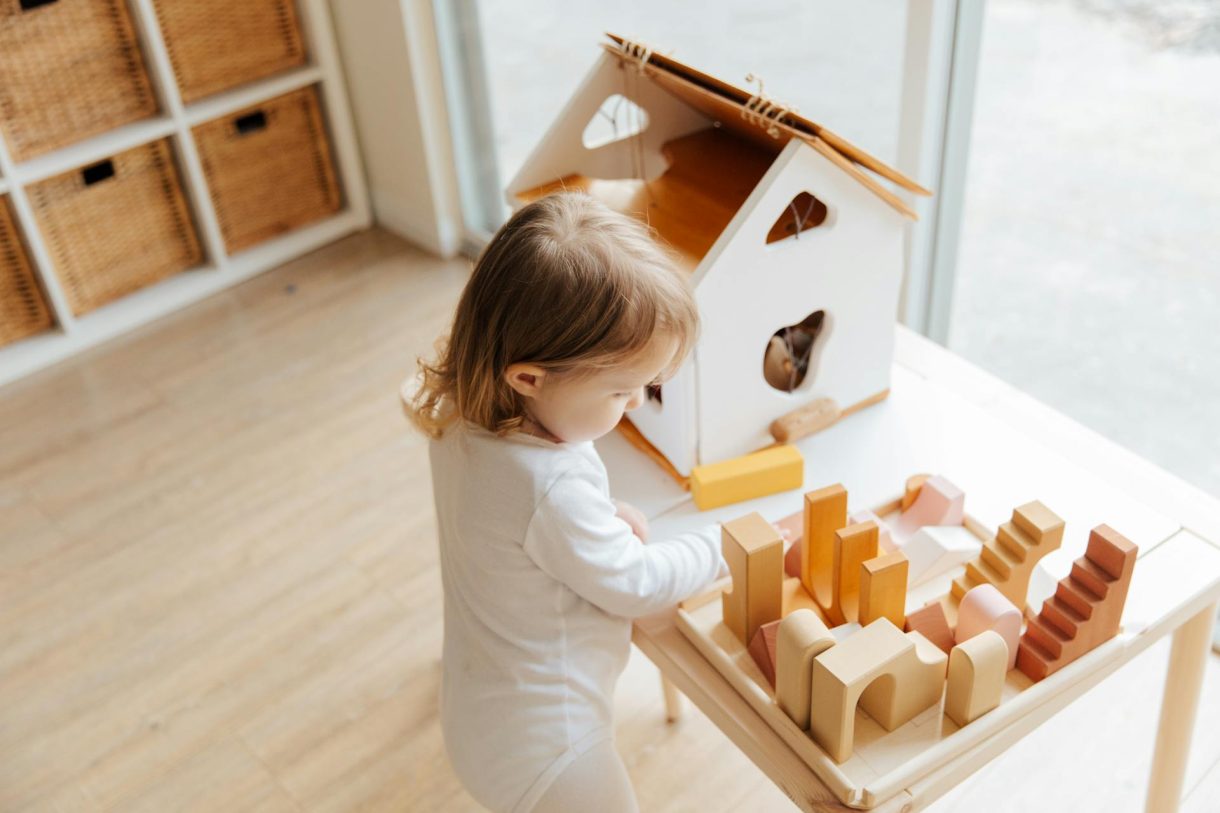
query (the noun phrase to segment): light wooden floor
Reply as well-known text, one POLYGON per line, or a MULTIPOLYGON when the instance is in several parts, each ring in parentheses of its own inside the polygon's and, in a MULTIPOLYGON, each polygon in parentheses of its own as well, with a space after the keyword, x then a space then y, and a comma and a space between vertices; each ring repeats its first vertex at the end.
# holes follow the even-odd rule
MULTIPOLYGON (((425 445, 409 432, 396 402, 397 384, 443 327, 466 276, 465 262, 436 262, 382 232, 355 236, 89 354, 0 391, 0 811, 473 810, 447 766, 436 717, 441 632, 440 585, 425 445)), ((936 810, 1132 810, 1141 804, 1158 699, 1166 648, 1155 647, 935 806, 936 810)), ((696 710, 667 727, 654 668, 636 652, 622 680, 617 698, 619 743, 646 811, 790 809, 787 799, 696 710)), ((1201 726, 1188 776, 1189 808, 1202 813, 1220 793, 1220 667, 1213 658, 1200 714, 1201 726)))

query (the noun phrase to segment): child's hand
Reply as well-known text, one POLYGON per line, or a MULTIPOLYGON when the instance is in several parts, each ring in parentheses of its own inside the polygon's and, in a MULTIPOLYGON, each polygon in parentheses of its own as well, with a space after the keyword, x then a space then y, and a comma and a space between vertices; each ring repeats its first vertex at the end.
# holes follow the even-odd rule
POLYGON ((641 511, 628 503, 614 500, 616 508, 616 515, 626 521, 634 533, 641 542, 646 542, 648 535, 648 521, 641 511))

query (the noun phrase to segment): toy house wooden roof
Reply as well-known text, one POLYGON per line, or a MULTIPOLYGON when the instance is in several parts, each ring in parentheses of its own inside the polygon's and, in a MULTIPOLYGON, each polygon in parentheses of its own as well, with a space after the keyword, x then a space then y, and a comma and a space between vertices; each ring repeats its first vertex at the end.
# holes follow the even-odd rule
MULTIPOLYGON (((601 45, 626 70, 647 81, 631 85, 641 97, 655 86, 693 112, 691 131, 658 145, 666 165, 660 175, 647 180, 643 157, 631 156, 632 177, 597 177, 563 168, 561 162, 548 167, 530 165, 547 163, 544 153, 563 150, 551 131, 508 189, 511 200, 519 205, 562 189, 587 191, 616 209, 647 221, 672 247, 692 273, 791 140, 801 141, 902 216, 915 220, 915 213, 886 183, 921 196, 932 192, 840 136, 761 93, 753 94, 616 35, 608 34, 610 41, 601 45)), ((777 237, 806 227, 795 207, 776 223, 777 237)), ((554 127, 558 130, 568 108, 554 127)), ((632 145, 624 143, 620 148, 629 151, 632 145)))

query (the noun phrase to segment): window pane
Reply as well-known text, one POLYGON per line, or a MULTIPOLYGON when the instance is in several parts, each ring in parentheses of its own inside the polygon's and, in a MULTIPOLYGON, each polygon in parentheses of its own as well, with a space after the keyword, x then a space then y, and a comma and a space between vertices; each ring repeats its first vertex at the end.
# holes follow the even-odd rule
POLYGON ((491 93, 497 152, 503 185, 507 184, 596 59, 606 31, 649 43, 663 52, 733 84, 749 89, 743 77, 751 72, 763 78, 768 96, 794 104, 800 112, 892 164, 896 153, 906 8, 903 0, 875 0, 850 4, 793 0, 717 0, 673 2, 625 0, 609 3, 586 0, 485 0, 478 5, 491 93))
POLYGON ((1206 0, 1162 4, 1111 0, 1056 4, 1027 0, 990 0, 985 19, 954 306, 950 326, 950 346, 1024 390, 1213 493, 1220 493, 1220 143, 1220 8, 1206 0))

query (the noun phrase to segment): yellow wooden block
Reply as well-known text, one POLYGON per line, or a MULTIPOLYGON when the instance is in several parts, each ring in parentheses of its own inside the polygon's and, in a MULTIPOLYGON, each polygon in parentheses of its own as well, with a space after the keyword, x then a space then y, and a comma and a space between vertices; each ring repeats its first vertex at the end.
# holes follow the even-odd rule
POLYGON ((691 493, 697 508, 705 510, 783 491, 801 487, 803 481, 804 461, 798 449, 790 445, 778 445, 740 457, 693 468, 690 479, 691 493))

